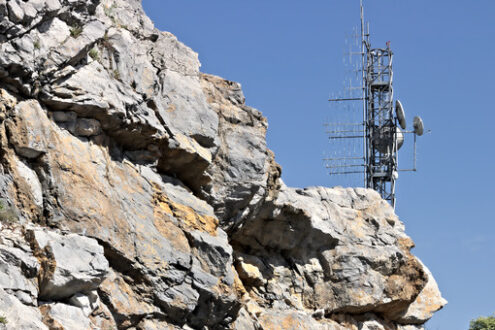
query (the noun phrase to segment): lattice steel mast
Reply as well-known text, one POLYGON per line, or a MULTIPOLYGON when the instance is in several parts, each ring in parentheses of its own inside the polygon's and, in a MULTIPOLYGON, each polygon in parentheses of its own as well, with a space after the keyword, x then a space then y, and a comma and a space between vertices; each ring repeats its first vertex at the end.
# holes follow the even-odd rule
POLYGON ((401 131, 400 127, 406 129, 404 110, 399 100, 394 103, 392 61, 393 63, 393 54, 388 41, 385 48, 372 48, 369 39, 369 24, 366 24, 364 18, 363 1, 360 0, 360 12, 361 20, 360 33, 361 79, 361 97, 351 97, 330 99, 331 102, 351 101, 362 101, 362 123, 333 123, 328 125, 337 129, 327 131, 331 140, 351 139, 362 138, 362 157, 346 154, 347 150, 342 150, 344 156, 325 158, 330 174, 344 174, 363 173, 364 181, 364 186, 375 190, 394 207, 396 202, 395 187, 399 171, 415 171, 416 158, 416 135, 423 135, 423 126, 421 118, 415 116, 414 123, 414 131, 401 131), (398 151, 404 141, 404 133, 414 133, 414 165, 411 170, 398 170, 398 151), (362 130, 357 131, 349 128, 361 126, 362 130), (363 172, 355 171, 355 167, 363 167, 363 172))

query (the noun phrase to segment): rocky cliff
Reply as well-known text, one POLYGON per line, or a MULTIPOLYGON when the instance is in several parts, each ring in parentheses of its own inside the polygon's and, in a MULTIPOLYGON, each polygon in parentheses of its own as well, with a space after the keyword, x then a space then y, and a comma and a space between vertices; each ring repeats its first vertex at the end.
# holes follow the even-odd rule
POLYGON ((246 105, 240 84, 199 72, 198 55, 167 32, 158 31, 144 13, 139 0, 0 0, 0 328, 14 329, 419 329, 445 303, 429 270, 409 252, 414 245, 390 206, 374 190, 314 187, 299 190, 285 186, 280 178, 281 169, 265 142, 267 122, 260 112, 246 105))

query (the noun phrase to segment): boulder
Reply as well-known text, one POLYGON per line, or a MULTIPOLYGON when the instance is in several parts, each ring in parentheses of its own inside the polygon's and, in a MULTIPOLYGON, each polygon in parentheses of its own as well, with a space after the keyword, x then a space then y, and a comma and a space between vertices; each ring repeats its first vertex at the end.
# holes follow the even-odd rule
MULTIPOLYGON (((361 313, 368 312, 386 313, 393 320, 399 319, 392 312, 404 312, 426 285, 428 277, 424 268, 409 252, 412 244, 409 238, 405 235, 403 226, 393 212, 392 208, 374 191, 362 189, 325 188, 315 187, 302 190, 283 187, 274 201, 265 205, 257 218, 246 222, 233 236, 232 242, 239 252, 237 264, 239 273, 249 291, 257 297, 286 306, 299 306, 315 310, 323 309, 327 312, 339 312, 361 313)), ((443 301, 438 297, 433 299, 436 304, 443 305, 443 301)))
POLYGON ((57 233, 40 229, 28 230, 27 234, 31 244, 35 247, 35 252, 41 260, 42 267, 40 279, 40 298, 46 300, 57 300, 68 298, 78 292, 94 290, 99 286, 107 274, 109 265, 103 253, 103 248, 96 240, 75 234, 62 235, 57 233))

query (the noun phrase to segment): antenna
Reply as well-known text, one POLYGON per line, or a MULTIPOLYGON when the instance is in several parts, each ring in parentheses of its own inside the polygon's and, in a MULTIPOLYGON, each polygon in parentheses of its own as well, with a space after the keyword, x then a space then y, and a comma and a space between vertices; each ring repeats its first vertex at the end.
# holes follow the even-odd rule
POLYGON ((352 92, 357 88, 349 88, 345 96, 329 99, 333 107, 334 113, 338 116, 338 120, 326 124, 329 139, 334 149, 332 157, 325 158, 326 166, 329 171, 330 175, 351 175, 362 174, 364 186, 375 190, 395 208, 396 201, 395 188, 399 171, 416 171, 416 136, 421 136, 424 132, 423 120, 419 117, 414 118, 412 131, 406 130, 406 120, 403 104, 397 99, 394 104, 393 78, 393 54, 388 41, 385 48, 372 48, 370 42, 369 23, 365 22, 363 0, 360 0, 360 52, 350 52, 351 55, 360 55, 359 64, 357 72, 361 72, 360 91, 358 96, 352 92), (404 144, 405 134, 414 134, 413 169, 398 169, 398 151, 404 144), (360 120, 356 115, 359 104, 362 112, 360 120), (350 113, 351 121, 348 117, 344 122, 344 112, 350 113), (360 151, 356 152, 359 146, 360 151))

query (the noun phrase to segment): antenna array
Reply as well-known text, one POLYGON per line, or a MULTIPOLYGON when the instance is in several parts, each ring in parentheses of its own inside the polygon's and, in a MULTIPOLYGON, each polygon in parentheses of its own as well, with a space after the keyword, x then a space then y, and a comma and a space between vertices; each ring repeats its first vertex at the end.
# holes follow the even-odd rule
POLYGON ((359 55, 359 61, 354 72, 359 78, 361 85, 354 87, 350 83, 346 95, 329 99, 340 121, 335 120, 326 124, 328 137, 333 146, 333 153, 331 157, 325 158, 327 168, 331 175, 349 175, 362 174, 364 186, 375 190, 394 207, 396 202, 395 191, 395 186, 399 171, 416 171, 416 136, 422 135, 424 130, 422 120, 418 117, 414 117, 414 130, 407 132, 404 111, 400 100, 394 102, 392 61, 393 55, 388 41, 385 48, 372 48, 370 41, 369 24, 364 21, 363 5, 361 0, 361 22, 359 38, 360 48, 357 52, 351 48, 349 54, 351 61, 353 56, 359 55), (414 134, 413 168, 402 170, 398 169, 398 151, 404 143, 404 134, 414 134))

